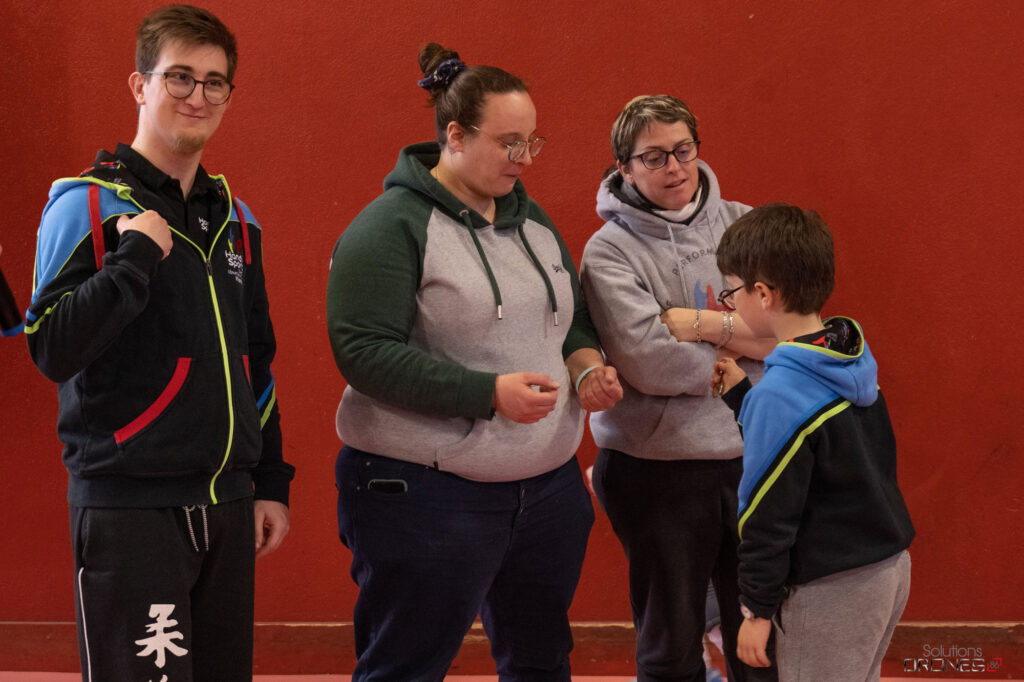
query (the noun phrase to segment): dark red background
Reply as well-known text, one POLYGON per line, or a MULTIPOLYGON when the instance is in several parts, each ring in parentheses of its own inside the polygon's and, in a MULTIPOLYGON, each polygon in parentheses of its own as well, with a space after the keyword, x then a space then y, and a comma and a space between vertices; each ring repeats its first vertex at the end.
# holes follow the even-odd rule
MULTIPOLYGON (((887 2, 467 2, 260 3, 220 0, 208 4, 238 35, 241 53, 236 95, 203 161, 210 171, 223 172, 263 222, 269 288, 280 348, 275 368, 288 459, 299 468, 292 491, 292 532, 282 550, 258 564, 257 620, 263 621, 349 621, 356 591, 347 573, 349 556, 336 538, 334 408, 344 386, 331 358, 324 322, 324 289, 331 247, 352 216, 376 195, 401 146, 433 137, 432 115, 417 84, 417 49, 430 39, 457 48, 467 61, 500 65, 530 82, 547 148, 523 180, 559 226, 576 258, 599 223, 593 202, 601 172, 611 161, 607 134, 617 110, 635 94, 668 92, 684 98, 700 118, 701 154, 717 172, 726 198, 756 204, 782 199, 817 209, 835 230, 839 285, 825 312, 849 314, 862 322, 877 358, 901 448, 900 477, 919 533, 913 549, 914 585, 905 619, 935 621, 1022 621, 1022 411, 1017 399, 1022 302, 1019 257, 1024 3, 1011 1, 887 2)), ((137 116, 126 83, 133 68, 134 28, 154 4, 105 0, 80 4, 46 1, 5 4, 1 36, 4 212, 0 222, 1 264, 23 307, 29 302, 35 232, 50 182, 88 166, 98 148, 131 141, 137 116)), ((56 389, 33 368, 21 338, 0 341, 0 503, 0 621, 71 621, 73 606, 64 472, 55 435, 56 389)), ((581 621, 629 620, 624 558, 604 516, 599 513, 572 618, 581 621)), ((589 465, 595 450, 587 435, 580 456, 589 465)))

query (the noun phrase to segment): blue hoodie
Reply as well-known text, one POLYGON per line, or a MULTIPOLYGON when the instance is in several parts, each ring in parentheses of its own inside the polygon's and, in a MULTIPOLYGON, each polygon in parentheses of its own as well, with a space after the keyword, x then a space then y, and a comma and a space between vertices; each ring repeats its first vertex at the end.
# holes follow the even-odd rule
POLYGON ((786 597, 788 586, 802 584, 827 575, 881 561, 907 548, 915 533, 896 478, 896 445, 888 413, 877 383, 877 365, 856 322, 845 318, 826 320, 828 328, 844 327, 846 342, 832 349, 801 342, 782 342, 765 360, 765 377, 745 395, 738 416, 744 439, 744 473, 739 487, 740 571, 741 601, 760 617, 770 617, 786 597))

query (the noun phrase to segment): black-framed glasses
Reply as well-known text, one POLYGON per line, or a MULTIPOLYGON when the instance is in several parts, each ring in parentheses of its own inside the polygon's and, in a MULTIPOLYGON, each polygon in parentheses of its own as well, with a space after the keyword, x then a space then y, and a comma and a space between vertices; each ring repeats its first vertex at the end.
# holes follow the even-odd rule
MULTIPOLYGON (((718 294, 717 301, 720 305, 727 308, 732 311, 736 310, 734 298, 733 299, 735 293, 747 285, 744 283, 734 288, 726 290, 723 290, 718 294)), ((775 286, 762 282, 767 288, 774 290, 775 286)))
POLYGON ((651 150, 629 157, 630 160, 639 158, 645 167, 650 170, 656 170, 666 166, 670 155, 674 156, 679 163, 682 164, 693 160, 697 157, 700 143, 699 139, 681 143, 670 151, 658 149, 651 150))
POLYGON ((197 84, 202 84, 204 98, 210 105, 221 105, 226 103, 230 97, 235 86, 223 78, 215 78, 202 81, 185 72, 162 72, 148 71, 143 74, 163 76, 166 90, 172 97, 179 99, 186 99, 193 93, 197 84))
POLYGON ((717 302, 722 306, 734 311, 735 309, 735 302, 733 298, 734 294, 746 285, 742 284, 732 289, 722 290, 717 297, 717 302))
POLYGON ((546 143, 546 138, 542 137, 537 137, 530 140, 517 140, 511 143, 502 142, 504 141, 483 131, 475 125, 470 125, 469 127, 482 134, 486 135, 508 149, 508 160, 515 162, 522 158, 528 149, 531 157, 537 157, 546 143))

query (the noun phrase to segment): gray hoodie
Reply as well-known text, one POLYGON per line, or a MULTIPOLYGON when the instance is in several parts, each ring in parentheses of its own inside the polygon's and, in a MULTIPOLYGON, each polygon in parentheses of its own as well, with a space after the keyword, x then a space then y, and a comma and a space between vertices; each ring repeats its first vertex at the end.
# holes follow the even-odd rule
MULTIPOLYGON (((705 162, 698 160, 705 202, 687 224, 673 223, 622 200, 622 176, 616 171, 601 183, 597 197, 597 214, 608 222, 588 240, 581 266, 581 278, 588 306, 609 363, 617 367, 625 397, 613 408, 590 416, 591 430, 599 447, 614 449, 638 458, 664 460, 693 459, 729 459, 742 456, 743 446, 730 409, 722 401, 711 397, 709 386, 716 351, 709 343, 679 343, 658 317, 670 307, 698 308, 720 317, 716 296, 725 283, 716 263, 717 244, 726 228, 751 208, 747 205, 722 200, 717 179, 705 162)), ((755 382, 761 373, 761 362, 741 358, 740 365, 755 382)))
POLYGON ((581 439, 584 418, 563 360, 581 347, 597 347, 597 339, 579 291, 579 283, 571 257, 550 220, 517 181, 512 193, 496 199, 496 217, 492 224, 460 202, 429 174, 439 157, 438 143, 425 143, 404 148, 393 172, 385 179, 385 192, 355 217, 336 245, 328 282, 327 321, 335 361, 348 383, 336 416, 339 436, 350 446, 379 455, 419 463, 477 481, 516 481, 551 471, 571 459, 581 439), (545 374, 560 383, 556 408, 536 424, 519 424, 493 413, 491 402, 497 375, 523 371, 545 374))

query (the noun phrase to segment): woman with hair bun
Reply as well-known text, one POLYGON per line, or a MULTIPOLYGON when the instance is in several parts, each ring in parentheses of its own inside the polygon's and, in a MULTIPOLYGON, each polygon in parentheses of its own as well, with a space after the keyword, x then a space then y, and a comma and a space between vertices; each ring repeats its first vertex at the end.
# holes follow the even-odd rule
POLYGON ((572 641, 567 614, 578 580, 594 513, 574 454, 582 436, 584 411, 606 410, 622 396, 615 371, 604 364, 569 252, 547 215, 527 195, 519 177, 541 151, 546 139, 536 136, 536 111, 523 81, 495 66, 467 66, 457 54, 432 43, 421 51, 419 61, 436 119, 437 141, 404 147, 382 193, 355 218, 335 245, 327 292, 328 329, 337 364, 348 384, 337 413, 337 430, 344 443, 336 462, 340 538, 353 554, 351 573, 360 590, 355 609, 356 680, 442 680, 477 614, 481 615, 502 680, 569 680, 572 641))

